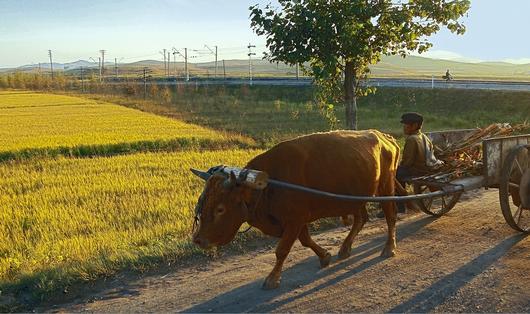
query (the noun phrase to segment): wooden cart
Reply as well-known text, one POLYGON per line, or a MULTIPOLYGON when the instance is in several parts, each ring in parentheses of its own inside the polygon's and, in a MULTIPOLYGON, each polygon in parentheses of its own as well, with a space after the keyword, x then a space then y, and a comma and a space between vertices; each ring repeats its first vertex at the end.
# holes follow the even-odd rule
MULTIPOLYGON (((482 142, 483 160, 483 175, 464 178, 447 182, 442 178, 432 178, 428 180, 413 180, 414 193, 418 195, 446 188, 450 185, 462 186, 462 190, 437 197, 419 199, 418 203, 421 210, 428 214, 435 216, 441 216, 451 210, 457 203, 463 192, 482 188, 499 188, 499 196, 500 206, 504 217, 509 226, 521 232, 530 232, 530 134, 524 135, 487 139, 482 142)), ((427 134, 435 145, 442 146, 462 139, 473 130, 453 130, 455 131, 433 132, 427 134)))

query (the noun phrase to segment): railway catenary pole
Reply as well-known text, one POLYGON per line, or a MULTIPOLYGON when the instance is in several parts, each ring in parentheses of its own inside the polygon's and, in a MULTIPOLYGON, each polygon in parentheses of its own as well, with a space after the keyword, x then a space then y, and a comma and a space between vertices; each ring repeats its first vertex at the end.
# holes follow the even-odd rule
POLYGON ((50 61, 51 77, 53 82, 54 76, 53 66, 52 55, 52 50, 48 50, 48 53, 50 61))
POLYGON ((223 66, 223 79, 226 80, 226 72, 225 61, 224 59, 222 60, 223 66))
POLYGON ((186 48, 184 48, 185 52, 185 57, 184 55, 185 61, 185 65, 186 81, 188 82, 190 78, 189 76, 188 65, 188 52, 187 54, 188 49, 186 48))
POLYGON ((169 50, 167 52, 167 61, 168 59, 167 66, 167 76, 169 79, 170 75, 170 54, 171 54, 169 50))
POLYGON ((256 54, 252 52, 252 48, 255 48, 256 46, 249 43, 250 44, 246 47, 249 49, 248 55, 249 59, 249 85, 253 86, 252 85, 252 55, 256 55, 256 54))
POLYGON ((174 69, 174 74, 176 80, 177 74, 177 69, 176 56, 177 52, 173 51, 172 55, 173 53, 174 69))
POLYGON ((215 73, 214 77, 217 78, 218 74, 218 46, 213 46, 215 47, 215 51, 211 49, 208 45, 205 45, 205 46, 210 52, 212 54, 215 56, 215 73))

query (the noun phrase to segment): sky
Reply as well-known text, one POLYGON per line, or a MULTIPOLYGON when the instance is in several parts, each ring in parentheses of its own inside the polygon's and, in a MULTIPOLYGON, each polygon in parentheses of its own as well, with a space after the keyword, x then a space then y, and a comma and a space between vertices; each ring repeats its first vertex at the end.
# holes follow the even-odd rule
MULTIPOLYGON (((149 59, 163 60, 160 50, 176 48, 181 51, 185 47, 189 48, 190 56, 195 56, 190 62, 212 61, 215 57, 204 48, 218 46, 220 59, 247 59, 247 45, 252 42, 258 55, 265 50, 265 40, 251 32, 248 7, 256 3, 267 3, 267 0, 113 0, 0 0, 0 67, 11 67, 48 61, 48 49, 52 49, 54 62, 69 62, 80 60, 98 59, 100 49, 106 49, 106 60, 117 58, 121 63, 149 59)), ((466 35, 458 36, 443 30, 430 38, 434 46, 425 56, 437 58, 476 62, 481 61, 508 61, 516 63, 530 63, 530 42, 528 33, 530 29, 530 0, 471 0, 472 8, 463 20, 467 28, 466 35)))

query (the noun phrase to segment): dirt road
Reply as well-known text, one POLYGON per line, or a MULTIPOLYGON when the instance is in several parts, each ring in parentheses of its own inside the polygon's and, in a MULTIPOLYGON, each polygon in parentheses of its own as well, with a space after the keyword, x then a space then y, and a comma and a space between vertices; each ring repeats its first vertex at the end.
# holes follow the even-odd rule
MULTIPOLYGON (((308 249, 296 244, 286 262, 281 287, 273 291, 265 291, 260 288, 264 278, 271 269, 275 259, 273 248, 268 247, 240 256, 224 256, 186 268, 174 269, 163 275, 151 275, 136 279, 122 278, 70 304, 44 309, 53 311, 138 312, 322 312, 498 312, 530 312, 530 238, 513 231, 504 223, 499 207, 497 190, 469 194, 447 215, 437 220, 422 214, 403 216, 398 225, 398 256, 385 260, 379 256, 386 238, 386 226, 383 220, 368 223, 355 241, 352 257, 342 261, 333 260, 331 266, 320 271, 317 257, 308 249)), ((347 228, 340 228, 314 236, 315 240, 336 255, 341 242, 347 234, 347 228)))

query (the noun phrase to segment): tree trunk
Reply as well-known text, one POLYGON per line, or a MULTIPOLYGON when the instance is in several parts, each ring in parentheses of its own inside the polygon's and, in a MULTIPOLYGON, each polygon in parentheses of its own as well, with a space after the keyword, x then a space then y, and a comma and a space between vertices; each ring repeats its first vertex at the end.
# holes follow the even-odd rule
POLYGON ((357 107, 356 84, 356 71, 353 62, 347 62, 345 68, 345 77, 344 84, 345 96, 346 118, 346 129, 357 130, 357 107))

